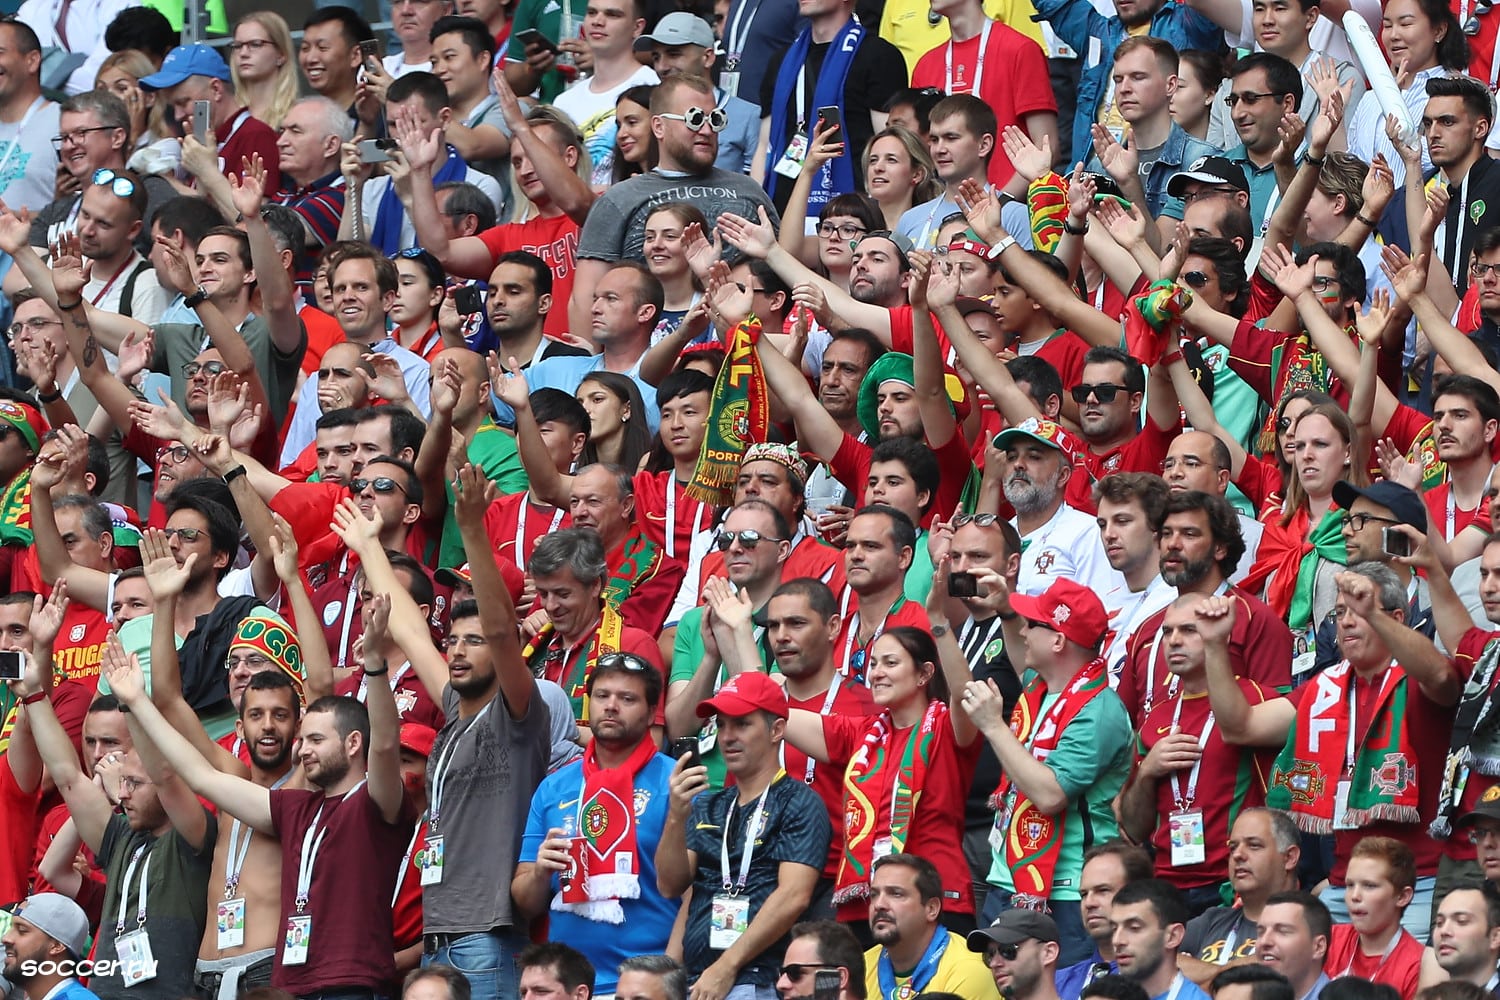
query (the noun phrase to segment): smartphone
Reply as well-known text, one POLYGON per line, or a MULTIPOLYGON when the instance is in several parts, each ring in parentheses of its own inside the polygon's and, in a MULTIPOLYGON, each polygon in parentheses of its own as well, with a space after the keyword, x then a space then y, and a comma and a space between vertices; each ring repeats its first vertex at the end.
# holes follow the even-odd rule
POLYGON ((517 33, 517 38, 522 41, 524 47, 538 46, 551 52, 555 55, 560 54, 561 50, 558 45, 538 30, 534 28, 530 28, 517 33))
POLYGON ((456 310, 463 315, 473 315, 481 312, 483 308, 482 294, 480 288, 474 285, 467 285, 455 289, 453 296, 456 310))
POLYGON ((819 121, 818 131, 822 131, 831 125, 842 129, 842 123, 841 112, 839 106, 825 106, 817 109, 817 117, 819 121))
POLYGON ((1409 557, 1411 553, 1411 541, 1408 535, 1393 527, 1382 528, 1382 547, 1385 554, 1395 557, 1409 557))
POLYGON ((193 133, 198 142, 206 144, 208 133, 211 127, 211 114, 210 101, 195 101, 193 113, 193 133))
POLYGON ((950 572, 948 580, 948 588, 950 596, 958 598, 973 598, 978 596, 977 579, 975 574, 967 572, 950 572))
POLYGON ((10 650, 8 651, 0 651, 0 681, 18 681, 24 678, 24 657, 20 651, 10 650))
POLYGON ((675 759, 689 758, 686 767, 695 767, 701 764, 698 739, 694 737, 685 737, 672 740, 671 747, 671 756, 675 759))
POLYGON ((390 151, 397 148, 397 140, 390 138, 379 138, 375 139, 362 140, 358 145, 359 158, 361 163, 371 164, 387 162, 391 160, 390 151))
POLYGON ((814 979, 813 996, 814 1000, 838 1000, 841 987, 839 970, 819 970, 814 973, 814 979))
POLYGON ((362 62, 368 62, 373 59, 378 61, 380 57, 379 41, 375 39, 366 39, 358 43, 361 52, 362 62))

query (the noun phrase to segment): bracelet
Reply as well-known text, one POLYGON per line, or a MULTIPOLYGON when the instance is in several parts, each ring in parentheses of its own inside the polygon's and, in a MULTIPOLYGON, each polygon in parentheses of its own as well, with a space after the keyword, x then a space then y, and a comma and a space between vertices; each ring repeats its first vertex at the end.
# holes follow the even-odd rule
POLYGON ((1315 166, 1319 168, 1323 167, 1326 161, 1326 157, 1320 157, 1304 156, 1304 162, 1315 166))
POLYGON ((226 485, 230 484, 236 479, 247 476, 247 471, 243 464, 239 464, 227 471, 222 477, 223 481, 226 485))
POLYGON ((1020 617, 1019 613, 1012 611, 1007 613, 1003 612, 999 613, 998 616, 1003 622, 1008 622, 1016 620, 1020 617))
POLYGON ((200 284, 197 288, 195 292, 185 297, 184 304, 187 308, 195 308, 207 300, 208 294, 205 288, 200 284))
POLYGON ((45 690, 40 690, 21 699, 23 705, 32 705, 48 698, 49 692, 45 690))
POLYGON ((54 382, 54 391, 50 393, 43 392, 38 389, 38 399, 43 403, 53 403, 58 401, 62 398, 63 394, 54 382))
POLYGON ((1017 244, 1016 238, 1008 236, 992 247, 986 256, 989 261, 998 261, 1001 257, 1004 251, 1017 244))
POLYGON ((384 668, 377 671, 368 669, 368 667, 364 668, 363 671, 364 676, 369 677, 384 676, 389 673, 389 669, 388 665, 384 668))
POLYGON ((1183 360, 1184 356, 1182 351, 1178 350, 1161 358, 1159 364, 1162 366, 1169 366, 1175 362, 1183 360))
POLYGON ((76 309, 83 305, 83 299, 80 295, 78 299, 71 303, 64 303, 60 300, 56 303, 56 307, 59 311, 66 312, 76 309))
POLYGON ((1373 229, 1378 227, 1378 222, 1367 218, 1361 213, 1356 213, 1356 220, 1372 228, 1373 229))
POLYGON ((1080 236, 1086 235, 1089 230, 1089 224, 1086 218, 1081 228, 1075 228, 1072 223, 1071 217, 1065 217, 1063 226, 1064 232, 1071 235, 1080 236))

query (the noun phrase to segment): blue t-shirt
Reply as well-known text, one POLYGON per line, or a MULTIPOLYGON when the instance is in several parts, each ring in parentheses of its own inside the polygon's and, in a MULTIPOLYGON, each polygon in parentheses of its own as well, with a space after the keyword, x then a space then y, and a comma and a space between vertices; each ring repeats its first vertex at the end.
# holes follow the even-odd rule
MULTIPOLYGON (((549 940, 565 942, 585 954, 596 970, 595 992, 614 993, 620 964, 628 957, 664 952, 679 909, 679 901, 664 899, 658 889, 654 856, 667 817, 670 800, 669 781, 675 762, 659 752, 647 763, 635 780, 635 811, 640 898, 620 900, 626 920, 619 925, 591 920, 566 910, 549 910, 549 940)), ((563 829, 569 837, 577 831, 579 799, 583 784, 581 759, 545 777, 532 798, 518 862, 533 864, 549 829, 563 829)), ((561 890, 555 872, 549 885, 554 894, 561 890)))
MULTIPOLYGON (((580 384, 589 373, 604 370, 604 359, 601 354, 583 357, 551 357, 532 366, 526 372, 528 386, 532 391, 544 387, 556 388, 571 395, 575 394, 580 384)), ((659 424, 659 413, 656 388, 642 381, 636 371, 628 375, 635 381, 642 395, 645 406, 647 423, 652 435, 656 434, 659 424)))

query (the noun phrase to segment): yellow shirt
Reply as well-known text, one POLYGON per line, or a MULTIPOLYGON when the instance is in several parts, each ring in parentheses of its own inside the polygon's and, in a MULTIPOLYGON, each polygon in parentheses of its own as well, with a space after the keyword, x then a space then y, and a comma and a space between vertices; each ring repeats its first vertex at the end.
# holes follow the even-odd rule
MULTIPOLYGON (((932 49, 947 42, 951 36, 946 18, 940 18, 935 26, 929 20, 930 0, 887 0, 879 27, 879 35, 900 49, 907 64, 909 76, 922 56, 932 49)), ((984 0, 983 9, 987 15, 1045 46, 1040 24, 1032 20, 1035 10, 1032 0, 984 0)))
MULTIPOLYGON (((950 992, 969 1000, 999 1000, 999 994, 992 975, 980 954, 968 950, 966 939, 939 926, 938 931, 948 935, 948 944, 939 962, 936 974, 923 988, 922 992, 950 992)), ((919 992, 911 987, 909 975, 901 976, 897 969, 895 997, 881 996, 878 967, 882 946, 876 946, 865 953, 867 976, 866 983, 868 1000, 910 1000, 919 992)))

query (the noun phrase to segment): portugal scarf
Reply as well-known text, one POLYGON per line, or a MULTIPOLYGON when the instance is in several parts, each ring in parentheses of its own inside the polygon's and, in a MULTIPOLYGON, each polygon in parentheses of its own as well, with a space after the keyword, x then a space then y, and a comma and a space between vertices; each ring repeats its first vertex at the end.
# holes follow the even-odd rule
POLYGON ((1256 451, 1265 454, 1273 454, 1277 450, 1275 425, 1282 401, 1293 392, 1307 389, 1329 394, 1334 378, 1322 354, 1313 348, 1307 335, 1303 334, 1288 339, 1271 350, 1271 370, 1274 383, 1273 393, 1275 402, 1256 442, 1256 451))
POLYGON ((607 555, 606 562, 611 568, 604 584, 602 594, 607 605, 617 610, 629 598, 637 586, 655 577, 661 570, 663 563, 662 548, 640 534, 624 541, 618 550, 607 555))
POLYGON ((839 905, 868 897, 871 868, 876 859, 875 844, 882 827, 879 807, 885 785, 891 784, 891 805, 889 831, 891 854, 904 852, 939 733, 950 725, 948 706, 938 699, 931 700, 920 724, 911 734, 898 762, 892 758, 891 749, 897 730, 889 710, 877 718, 846 770, 844 782, 846 800, 845 847, 835 885, 834 902, 839 905))
POLYGON ((1320 673, 1310 683, 1316 687, 1302 699, 1288 743, 1276 760, 1267 797, 1268 806, 1288 810, 1300 829, 1313 834, 1329 834, 1336 826, 1359 827, 1378 821, 1417 823, 1420 819, 1416 761, 1405 726, 1409 683, 1403 668, 1393 663, 1384 674, 1369 728, 1356 747, 1345 816, 1334 816, 1337 784, 1344 778, 1350 729, 1355 724, 1350 697, 1356 674, 1347 660, 1320 673))
POLYGON ((19 473, 5 488, 0 498, 0 544, 15 544, 29 547, 34 543, 31 526, 30 491, 30 468, 19 473))
MULTIPOLYGON (((588 723, 587 683, 601 655, 619 651, 624 622, 616 610, 606 601, 602 607, 600 624, 594 635, 588 640, 584 652, 575 658, 571 667, 565 662, 558 682, 572 702, 575 719, 581 723, 588 723)), ((549 621, 523 649, 523 658, 538 677, 545 675, 546 653, 552 651, 550 644, 554 639, 554 629, 549 621), (533 665, 532 661, 539 651, 543 652, 542 659, 533 665)), ((567 649, 562 649, 562 656, 567 657, 567 649)))
POLYGON ((684 489, 691 498, 717 506, 728 506, 734 503, 735 487, 742 459, 750 445, 764 441, 769 427, 769 405, 767 384, 755 346, 762 331, 761 321, 753 315, 735 326, 729 335, 726 356, 715 382, 710 401, 710 418, 706 426, 695 473, 684 489))
MULTIPOLYGON (((1046 912, 1055 870, 1062 851, 1066 813, 1054 817, 1042 811, 1004 775, 989 807, 996 810, 1004 837, 1004 857, 1014 882, 1013 905, 1046 912)), ((1034 677, 1012 714, 1011 731, 1037 761, 1044 762, 1059 745, 1064 730, 1092 699, 1110 688, 1105 660, 1098 657, 1080 669, 1048 709, 1042 712, 1047 690, 1040 678, 1034 677)))
MULTIPOLYGON (((811 28, 803 28, 784 55, 774 84, 769 148, 765 165, 765 188, 772 197, 782 181, 793 183, 776 172, 775 168, 787 146, 787 136, 801 134, 809 145, 817 123, 814 109, 829 106, 844 107, 845 85, 853 60, 866 34, 858 20, 852 17, 828 47, 814 84, 812 100, 804 109, 804 121, 792 123, 791 115, 801 98, 793 93, 801 83, 811 48, 811 28), (796 134, 788 126, 793 124, 797 126, 796 134)), ((845 141, 843 154, 825 163, 814 180, 806 211, 811 218, 836 195, 856 191, 854 157, 861 154, 845 141)))
POLYGON ((651 739, 643 739, 625 762, 619 767, 605 768, 598 765, 594 742, 586 749, 582 761, 583 786, 580 796, 577 830, 569 847, 570 868, 565 874, 562 890, 553 898, 552 909, 575 913, 589 920, 622 925, 625 916, 619 900, 640 898, 640 867, 635 810, 635 778, 657 753, 651 739))
POLYGON ((1325 559, 1344 566, 1347 561, 1347 551, 1342 539, 1341 512, 1330 506, 1316 527, 1309 530, 1310 518, 1306 508, 1299 509, 1285 527, 1274 519, 1267 522, 1255 563, 1242 587, 1253 592, 1265 583, 1266 603, 1283 616, 1295 634, 1305 633, 1312 624, 1313 598, 1319 566, 1325 559))
POLYGON ((1486 645, 1465 685, 1457 710, 1444 767, 1437 816, 1429 830, 1434 839, 1446 840, 1452 833, 1452 821, 1459 809, 1469 777, 1474 772, 1490 776, 1500 775, 1500 707, 1497 703, 1496 681, 1500 679, 1500 642, 1492 638, 1486 645))

